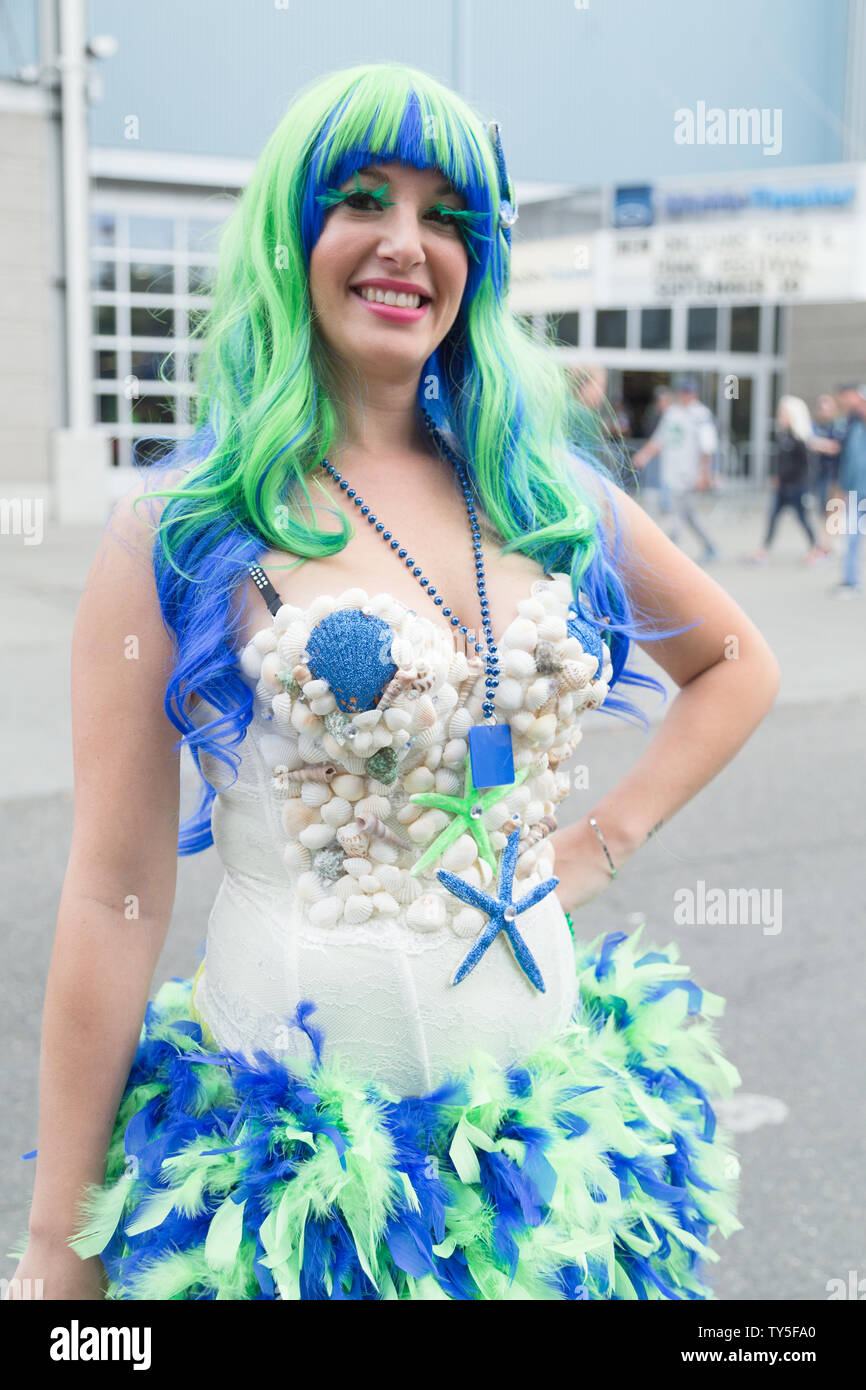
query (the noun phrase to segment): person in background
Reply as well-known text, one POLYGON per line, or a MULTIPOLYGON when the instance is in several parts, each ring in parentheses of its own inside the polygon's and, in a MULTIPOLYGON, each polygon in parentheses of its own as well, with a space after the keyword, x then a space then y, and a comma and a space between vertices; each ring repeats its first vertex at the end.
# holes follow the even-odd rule
POLYGON ((775 473, 771 480, 775 490, 764 543, 746 558, 752 563, 766 563, 779 515, 787 506, 793 509, 810 543, 810 549, 805 558, 806 563, 812 564, 822 555, 813 528, 805 510, 803 498, 809 482, 809 441, 813 438, 810 414, 806 403, 798 397, 784 396, 779 401, 776 412, 775 473))
POLYGON ((693 495, 696 490, 706 491, 711 485, 711 461, 718 444, 718 437, 711 413, 700 404, 694 379, 687 378, 679 382, 675 393, 661 393, 656 401, 662 415, 652 437, 634 456, 632 462, 635 469, 643 469, 656 455, 660 455, 660 488, 673 516, 668 538, 677 543, 683 523, 689 527, 703 545, 702 563, 716 559, 718 552, 713 542, 698 521, 694 509, 693 495))
POLYGON ((841 581, 832 592, 834 596, 845 599, 852 598, 860 592, 859 575, 859 546, 861 526, 866 527, 866 430, 866 385, 846 384, 840 388, 838 395, 840 404, 847 419, 844 435, 840 444, 839 461, 838 491, 845 501, 846 543, 843 555, 843 573, 841 581))
POLYGON ((834 394, 824 393, 818 398, 813 425, 813 436, 810 442, 810 449, 816 459, 812 488, 824 522, 824 530, 819 546, 823 558, 827 559, 833 550, 832 534, 829 528, 828 499, 838 491, 839 459, 840 447, 847 428, 834 394))

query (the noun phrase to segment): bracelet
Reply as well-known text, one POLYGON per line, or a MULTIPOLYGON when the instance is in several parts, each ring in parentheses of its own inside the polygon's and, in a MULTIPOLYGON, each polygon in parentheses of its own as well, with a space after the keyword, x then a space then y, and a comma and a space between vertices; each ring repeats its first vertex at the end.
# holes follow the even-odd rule
POLYGON ((595 818, 590 815, 589 822, 600 842, 604 852, 610 870, 611 878, 617 878, 617 871, 612 860, 602 832, 595 818))

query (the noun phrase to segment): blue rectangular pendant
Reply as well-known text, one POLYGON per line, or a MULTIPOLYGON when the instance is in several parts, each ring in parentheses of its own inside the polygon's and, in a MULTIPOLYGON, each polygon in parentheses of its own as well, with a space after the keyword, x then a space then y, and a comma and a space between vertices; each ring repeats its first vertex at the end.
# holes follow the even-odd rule
POLYGON ((469 755, 473 786, 478 790, 512 784, 515 779, 515 772, 511 729, 507 724, 497 725, 474 725, 468 731, 469 755))

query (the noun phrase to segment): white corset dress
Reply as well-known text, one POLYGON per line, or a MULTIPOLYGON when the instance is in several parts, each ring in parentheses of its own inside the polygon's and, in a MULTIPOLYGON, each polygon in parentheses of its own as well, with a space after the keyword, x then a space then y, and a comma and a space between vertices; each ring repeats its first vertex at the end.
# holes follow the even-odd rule
MULTIPOLYGON (((421 1095, 462 1069, 477 1048, 508 1066, 563 1029, 573 1010, 576 986, 571 934, 554 891, 516 918, 520 933, 544 980, 543 991, 524 972, 504 931, 495 936, 470 972, 455 985, 451 979, 489 920, 484 912, 455 895, 437 876, 440 869, 495 896, 499 862, 509 836, 520 829, 513 901, 554 876, 555 807, 570 791, 566 763, 581 738, 580 714, 605 700, 611 675, 609 651, 577 622, 566 575, 537 580, 498 643, 501 673, 495 699, 498 721, 511 724, 517 782, 487 799, 483 814, 473 793, 474 820, 430 800, 464 798, 469 726, 480 722, 485 673, 481 661, 457 651, 447 630, 386 593, 371 597, 359 589, 316 599, 306 611, 285 603, 240 654, 240 669, 254 690, 255 713, 241 745, 239 776, 208 755, 201 767, 217 790, 212 819, 214 843, 226 871, 209 918, 205 957, 195 988, 195 1010, 220 1046, 242 1053, 309 1055, 309 1042, 290 1021, 300 1000, 317 1005, 310 1021, 324 1032, 326 1055, 339 1054, 357 1073, 400 1095, 421 1095), (450 826, 444 848, 430 856, 450 826)), ((199 726, 216 715, 203 701, 193 716, 199 726)))

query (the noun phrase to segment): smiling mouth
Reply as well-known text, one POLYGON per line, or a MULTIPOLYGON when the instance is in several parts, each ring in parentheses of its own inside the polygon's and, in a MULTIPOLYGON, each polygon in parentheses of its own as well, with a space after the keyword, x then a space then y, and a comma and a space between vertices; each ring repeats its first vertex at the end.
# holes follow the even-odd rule
POLYGON ((420 294, 391 291, 367 286, 351 286, 352 292, 367 302, 400 308, 417 309, 431 302, 431 298, 420 294))

